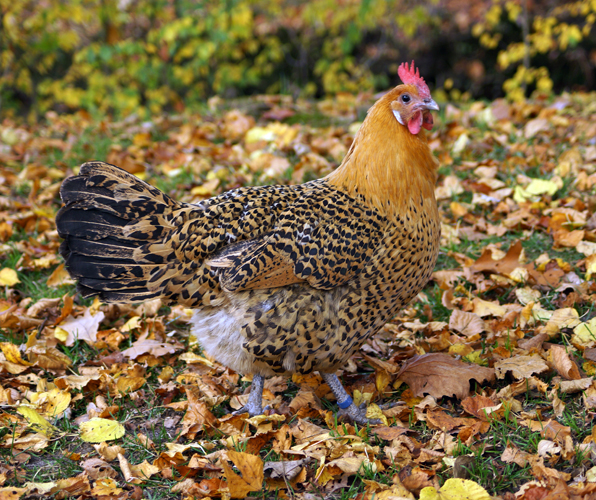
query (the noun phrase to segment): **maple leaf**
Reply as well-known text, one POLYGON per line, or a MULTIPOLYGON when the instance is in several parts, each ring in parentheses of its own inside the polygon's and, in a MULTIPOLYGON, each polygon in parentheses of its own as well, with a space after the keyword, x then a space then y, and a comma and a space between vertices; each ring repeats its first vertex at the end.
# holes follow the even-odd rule
POLYGON ((469 267, 472 272, 489 272, 507 275, 514 271, 518 267, 522 266, 520 259, 523 249, 521 242, 519 241, 510 247, 505 256, 500 259, 493 259, 491 250, 485 250, 479 258, 469 267))
POLYGON ((222 463, 231 498, 245 498, 249 492, 261 491, 264 479, 264 466, 260 457, 254 455, 228 450, 227 453, 228 459, 232 461, 239 471, 241 475, 236 474, 225 461, 222 463))
POLYGON ((439 353, 432 353, 414 357, 406 362, 398 374, 397 378, 404 381, 411 388, 415 395, 420 396, 427 393, 436 398, 444 396, 450 397, 454 396, 461 400, 470 393, 470 381, 475 380, 480 383, 494 380, 495 374, 493 369, 482 367, 477 365, 467 364, 455 359, 448 355, 439 353))

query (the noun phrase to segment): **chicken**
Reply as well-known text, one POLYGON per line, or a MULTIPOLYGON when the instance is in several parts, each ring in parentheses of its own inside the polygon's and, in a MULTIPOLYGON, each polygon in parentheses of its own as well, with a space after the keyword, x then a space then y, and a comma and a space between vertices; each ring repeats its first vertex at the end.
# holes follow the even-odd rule
POLYGON ((160 297, 165 304, 181 304, 194 310, 190 327, 206 353, 234 371, 254 376, 251 391, 245 408, 251 416, 261 414, 264 376, 318 371, 330 387, 344 415, 361 424, 369 423, 365 408, 356 406, 335 374, 371 335, 376 332, 402 307, 411 301, 429 280, 437 258, 441 226, 434 194, 437 164, 422 128, 430 130, 434 124, 430 111, 439 109, 413 63, 400 65, 398 73, 403 83, 381 97, 368 113, 341 165, 327 177, 299 185, 243 187, 195 204, 180 203, 116 166, 97 161, 82 164, 79 175, 66 179, 60 188, 63 205, 56 218, 59 235, 64 239, 60 249, 70 275, 78 281, 78 291, 84 296, 98 295, 103 302, 130 303, 160 297))

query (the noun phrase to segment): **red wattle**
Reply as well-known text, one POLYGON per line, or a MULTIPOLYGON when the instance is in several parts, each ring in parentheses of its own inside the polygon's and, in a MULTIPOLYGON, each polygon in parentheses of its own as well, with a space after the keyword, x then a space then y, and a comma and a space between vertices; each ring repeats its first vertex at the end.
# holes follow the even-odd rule
POLYGON ((410 132, 415 135, 419 133, 423 124, 423 118, 422 113, 423 112, 419 111, 414 114, 410 120, 409 120, 407 125, 410 132))

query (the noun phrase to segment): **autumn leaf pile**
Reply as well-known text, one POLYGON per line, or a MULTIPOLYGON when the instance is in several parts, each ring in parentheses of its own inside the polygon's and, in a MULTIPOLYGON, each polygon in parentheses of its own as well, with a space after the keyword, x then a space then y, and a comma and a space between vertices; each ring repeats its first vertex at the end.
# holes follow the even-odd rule
POLYGON ((369 402, 369 416, 381 417, 386 425, 362 428, 335 420, 331 392, 317 374, 266 380, 264 397, 271 410, 258 417, 228 414, 245 403, 249 381, 204 356, 188 328, 189 311, 181 307, 164 308, 157 300, 133 306, 108 305, 79 299, 58 255, 59 240, 54 223, 60 183, 85 160, 100 159, 119 165, 181 200, 193 202, 245 184, 301 182, 327 174, 342 161, 372 96, 343 96, 314 104, 274 96, 231 105, 215 98, 203 116, 161 116, 152 121, 95 122, 83 112, 72 116, 47 115, 45 124, 29 127, 4 120, 0 128, 0 498, 294 498, 308 500, 319 498, 509 498, 593 498, 596 493, 596 382, 596 100, 593 95, 564 95, 552 100, 511 105, 503 101, 473 104, 462 110, 445 104, 429 143, 442 164, 436 192, 442 218, 441 256, 433 279, 413 303, 360 349, 340 374, 357 403, 369 402), (381 409, 385 402, 400 403, 390 409, 381 409))

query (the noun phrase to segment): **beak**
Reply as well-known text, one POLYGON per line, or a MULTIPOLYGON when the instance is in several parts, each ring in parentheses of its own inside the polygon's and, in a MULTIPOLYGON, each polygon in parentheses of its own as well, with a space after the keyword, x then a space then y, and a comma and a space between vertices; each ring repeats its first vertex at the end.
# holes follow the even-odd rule
POLYGON ((423 100, 423 102, 422 106, 424 107, 428 110, 432 110, 439 111, 439 107, 437 103, 431 98, 428 98, 423 100))

